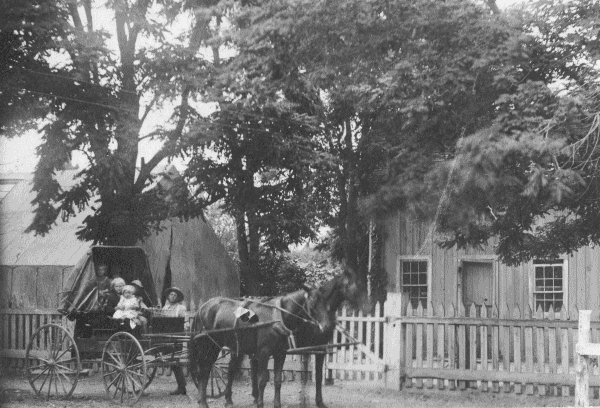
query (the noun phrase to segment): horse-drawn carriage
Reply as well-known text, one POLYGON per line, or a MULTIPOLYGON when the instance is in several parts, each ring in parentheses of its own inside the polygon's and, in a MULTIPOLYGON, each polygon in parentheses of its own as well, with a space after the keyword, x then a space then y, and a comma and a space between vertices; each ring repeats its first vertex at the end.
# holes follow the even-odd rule
MULTIPOLYGON (((334 330, 337 309, 344 300, 357 301, 357 287, 352 274, 343 273, 317 288, 308 288, 274 299, 243 299, 213 298, 200 307, 195 317, 191 332, 184 331, 184 318, 166 315, 161 311, 147 259, 141 248, 93 246, 88 257, 81 260, 73 270, 67 286, 70 290, 62 294, 61 311, 75 322, 73 329, 57 323, 46 324, 35 331, 26 349, 26 370, 29 381, 35 392, 48 398, 54 395, 68 398, 74 391, 84 363, 95 362, 100 364, 103 381, 108 396, 123 403, 130 404, 137 402, 154 378, 158 368, 165 365, 175 365, 187 361, 199 393, 199 405, 207 407, 206 398, 216 398, 224 395, 230 404, 233 374, 243 355, 252 355, 253 393, 260 407, 263 402, 264 388, 268 378, 267 361, 274 358, 275 380, 275 399, 279 400, 283 363, 290 348, 289 338, 296 334, 305 345, 324 347, 334 330), (108 266, 108 278, 119 276, 129 282, 138 280, 143 290, 142 297, 148 308, 147 325, 133 325, 128 319, 117 320, 103 313, 98 278, 95 271, 99 263, 108 266)), ((320 387, 316 393, 320 400, 320 387)))
MULTIPOLYGON (((184 331, 185 318, 173 316, 160 310, 160 305, 146 256, 143 250, 137 247, 118 247, 92 246, 87 256, 78 263, 67 280, 68 291, 59 293, 60 311, 69 317, 71 324, 52 323, 41 326, 32 334, 26 350, 26 373, 33 390, 38 394, 48 398, 52 396, 69 397, 75 389, 79 378, 89 372, 84 367, 94 364, 100 366, 105 389, 109 397, 127 404, 135 403, 153 380, 159 367, 185 363, 187 356, 186 344, 190 338, 189 332, 184 331), (99 263, 108 266, 108 279, 118 276, 129 282, 140 281, 142 289, 141 296, 147 308, 147 326, 137 325, 133 328, 128 319, 114 319, 104 312, 95 280, 99 263)), ((212 397, 219 397, 223 393, 226 374, 224 361, 227 357, 225 351, 213 366, 209 391, 212 397)))

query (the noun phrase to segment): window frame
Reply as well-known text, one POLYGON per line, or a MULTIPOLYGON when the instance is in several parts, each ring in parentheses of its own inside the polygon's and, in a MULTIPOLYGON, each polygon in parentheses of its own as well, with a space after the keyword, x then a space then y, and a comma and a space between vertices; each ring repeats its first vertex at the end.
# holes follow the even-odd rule
POLYGON ((402 274, 402 262, 409 261, 423 261, 427 262, 427 296, 426 305, 423 306, 425 310, 431 302, 432 298, 432 260, 431 256, 398 255, 397 259, 396 270, 396 289, 397 293, 403 293, 402 274))
MULTIPOLYGON (((531 302, 532 312, 537 313, 537 304, 536 294, 541 293, 549 293, 545 292, 536 291, 536 266, 555 266, 560 264, 556 261, 562 261, 562 282, 563 292, 562 307, 564 308, 568 307, 569 297, 569 266, 568 257, 562 255, 561 257, 547 261, 555 261, 553 263, 548 263, 536 264, 535 261, 546 261, 543 259, 533 259, 530 263, 529 286, 529 293, 531 302)), ((548 314, 547 310, 543 310, 544 314, 548 314)))

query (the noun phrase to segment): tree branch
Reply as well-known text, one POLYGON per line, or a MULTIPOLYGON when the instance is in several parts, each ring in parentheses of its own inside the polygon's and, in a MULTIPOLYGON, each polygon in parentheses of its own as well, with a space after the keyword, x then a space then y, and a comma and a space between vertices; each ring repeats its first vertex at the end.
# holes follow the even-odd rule
POLYGON ((140 127, 142 126, 147 117, 158 98, 158 95, 155 94, 151 102, 149 103, 145 109, 145 111, 140 121, 140 127))
POLYGON ((500 15, 501 13, 501 12, 496 3, 496 0, 486 0, 486 3, 491 10, 494 15, 500 15))
POLYGON ((169 137, 163 148, 156 153, 140 170, 139 174, 134 186, 135 190, 140 191, 143 189, 145 181, 146 181, 155 167, 164 159, 173 154, 172 144, 182 136, 183 130, 188 116, 189 96, 191 89, 188 85, 182 93, 182 101, 180 109, 180 116, 175 129, 171 132, 169 137))
POLYGON ((79 15, 79 13, 76 4, 72 2, 69 2, 68 6, 69 12, 73 20, 74 24, 75 27, 80 30, 83 30, 83 24, 79 15))

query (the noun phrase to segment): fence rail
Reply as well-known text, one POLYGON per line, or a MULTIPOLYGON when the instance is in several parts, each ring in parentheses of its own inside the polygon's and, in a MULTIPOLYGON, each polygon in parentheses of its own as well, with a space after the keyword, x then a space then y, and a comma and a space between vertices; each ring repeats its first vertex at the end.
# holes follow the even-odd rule
POLYGON ((373 315, 366 315, 362 311, 356 312, 344 307, 338 315, 338 324, 332 342, 336 352, 329 355, 326 361, 326 378, 332 379, 349 380, 381 381, 385 372, 384 355, 384 327, 386 320, 383 316, 383 306, 377 302, 373 315), (351 345, 339 346, 346 343, 351 345), (359 344, 351 344, 357 342, 359 344))
MULTIPOLYGON (((452 304, 448 308, 430 303, 424 309, 420 303, 416 308, 408 304, 405 315, 397 319, 401 326, 402 385, 406 387, 452 389, 478 388, 484 391, 525 393, 530 394, 572 396, 575 383, 575 372, 578 310, 545 311, 538 309, 535 313, 528 307, 522 309, 517 305, 511 309, 505 304, 499 311, 497 307, 477 309, 473 304, 468 310, 461 305, 455 309, 452 304)), ((596 367, 590 380, 594 388, 600 386, 600 377, 596 367)), ((595 322, 592 326, 594 337, 600 337, 600 322, 595 322)))
MULTIPOLYGON (((31 337, 37 328, 50 323, 58 323, 73 333, 74 323, 70 321, 53 309, 36 309, 32 308, 22 309, 6 309, 0 309, 0 357, 3 367, 10 369, 22 370, 25 366, 26 349, 31 337)), ((314 364, 310 363, 308 367, 302 361, 301 356, 291 355, 286 360, 284 368, 284 381, 294 381, 301 378, 305 373, 307 378, 313 377, 314 364)), ((157 371, 157 375, 170 375, 172 371, 172 364, 164 363, 157 371)), ((83 367, 94 372, 99 372, 99 365, 97 361, 83 363, 83 367)), ((250 365, 248 361, 244 361, 240 367, 243 372, 249 373, 250 365)), ((193 326, 195 312, 192 311, 187 313, 193 326)), ((336 368, 344 368, 344 365, 336 361, 336 368)), ((268 365, 272 371, 272 360, 268 365)), ((348 314, 347 322, 351 319, 348 314)), ((187 373, 187 366, 183 370, 187 373)), ((363 321, 363 325, 368 324, 363 321)))
MULTIPOLYGON (((486 391, 525 394, 573 396, 574 392, 577 352, 579 311, 575 309, 553 311, 532 310, 528 307, 469 308, 429 304, 412 307, 398 294, 389 297, 385 305, 378 304, 372 314, 357 313, 344 308, 338 315, 338 326, 332 341, 335 352, 327 355, 325 366, 325 378, 333 380, 353 380, 379 382, 390 388, 408 387, 425 391, 433 388, 446 390, 476 388, 486 391)), ((0 309, 0 356, 10 367, 23 368, 28 339, 37 327, 56 320, 65 325, 73 324, 51 309, 0 309)), ((286 381, 300 378, 304 372, 315 370, 312 366, 307 369, 299 356, 290 356, 286 361, 286 381)), ((600 370, 596 364, 589 367, 589 386, 596 399, 600 393, 600 370)), ((600 321, 590 322, 590 341, 600 344, 600 321)), ((170 367, 159 368, 159 374, 170 374, 170 367)))

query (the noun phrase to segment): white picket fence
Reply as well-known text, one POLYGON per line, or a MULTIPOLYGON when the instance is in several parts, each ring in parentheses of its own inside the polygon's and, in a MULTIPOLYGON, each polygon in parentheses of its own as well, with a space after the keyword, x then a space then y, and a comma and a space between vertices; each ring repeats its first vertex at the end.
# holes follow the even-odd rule
MULTIPOLYGON (((326 357, 324 378, 328 379, 369 380, 374 381, 381 380, 385 367, 382 360, 383 352, 383 328, 385 320, 382 316, 382 307, 378 304, 373 315, 366 315, 361 312, 357 313, 345 308, 339 313, 339 323, 333 340, 334 344, 350 343, 359 340, 361 344, 333 348, 335 352, 326 357)), ((2 366, 8 369, 23 370, 25 366, 25 351, 30 338, 37 328, 47 323, 54 322, 65 326, 72 332, 72 323, 52 309, 0 309, 0 358, 2 362, 2 366)), ((308 371, 308 377, 314 378, 314 363, 311 358, 307 369, 301 366, 301 356, 291 355, 286 360, 286 364, 284 368, 284 380, 293 381, 301 378, 304 371, 308 371)), ((170 366, 159 370, 158 374, 171 374, 170 366)), ((98 372, 98 364, 91 363, 90 369, 94 372, 98 372)), ((249 370, 249 365, 245 363, 241 369, 249 370)), ((193 312, 189 312, 192 320, 193 312)))

